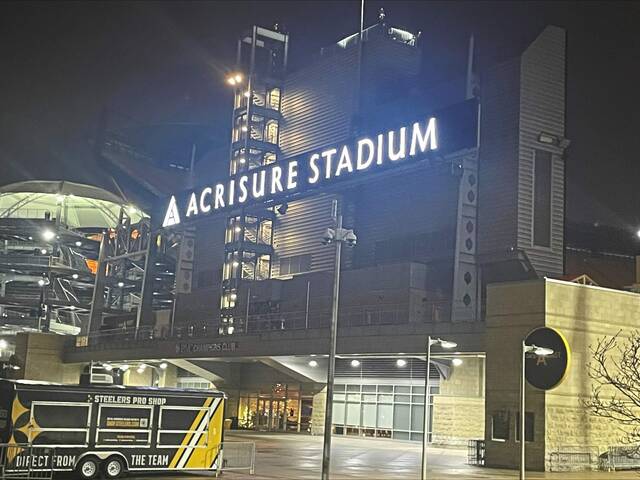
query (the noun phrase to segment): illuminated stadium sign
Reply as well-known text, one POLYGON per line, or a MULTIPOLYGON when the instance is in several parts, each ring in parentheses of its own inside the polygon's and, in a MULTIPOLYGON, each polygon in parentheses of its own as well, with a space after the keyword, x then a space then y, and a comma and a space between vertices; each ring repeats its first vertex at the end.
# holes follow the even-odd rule
MULTIPOLYGON (((353 141, 314 151, 306 155, 289 159, 237 174, 223 181, 171 196, 166 205, 162 227, 170 227, 217 213, 258 204, 267 205, 289 200, 308 192, 347 180, 355 180, 378 171, 383 171, 423 159, 436 152, 441 153, 443 137, 451 138, 452 122, 450 118, 434 115, 375 135, 359 137, 353 141)), ((477 125, 477 105, 475 115, 471 116, 473 125, 477 125)), ((451 152, 453 145, 446 145, 444 150, 451 152)), ((458 145, 472 147, 476 144, 472 142, 468 145, 458 145)))

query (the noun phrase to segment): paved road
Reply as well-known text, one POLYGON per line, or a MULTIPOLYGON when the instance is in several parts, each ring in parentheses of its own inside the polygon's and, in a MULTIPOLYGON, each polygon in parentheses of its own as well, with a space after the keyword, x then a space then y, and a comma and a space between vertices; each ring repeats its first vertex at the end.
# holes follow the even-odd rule
MULTIPOLYGON (((332 444, 332 479, 349 480, 364 479, 373 480, 420 479, 420 445, 413 442, 404 442, 387 440, 334 437, 332 444)), ((303 435, 285 434, 232 433, 225 436, 226 441, 256 441, 256 473, 252 476, 245 473, 225 472, 221 478, 228 480, 319 480, 322 451, 322 438, 303 435)), ((461 480, 518 479, 517 471, 490 469, 466 465, 466 450, 431 448, 428 453, 430 472, 429 478, 435 480, 461 480)), ((528 479, 607 480, 640 479, 638 472, 611 472, 542 473, 534 472, 527 475, 528 479)), ((181 475, 161 478, 171 478, 175 480, 197 480, 211 477, 181 475)), ((139 478, 158 480, 159 476, 139 478)))

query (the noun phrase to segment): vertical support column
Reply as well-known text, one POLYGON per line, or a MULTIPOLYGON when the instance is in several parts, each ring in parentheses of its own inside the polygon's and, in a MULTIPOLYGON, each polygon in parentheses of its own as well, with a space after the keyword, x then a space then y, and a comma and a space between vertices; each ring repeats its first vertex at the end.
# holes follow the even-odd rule
POLYGON ((477 203, 477 186, 478 182, 477 159, 475 155, 469 155, 462 158, 458 167, 461 171, 458 201, 454 274, 454 280, 452 298, 452 321, 473 321, 478 320, 478 286, 476 259, 477 203))
POLYGON ((88 323, 83 326, 83 335, 88 336, 93 332, 98 331, 102 323, 102 317, 104 309, 104 289, 106 285, 106 271, 107 261, 106 263, 108 244, 108 232, 105 232, 102 237, 100 245, 96 275, 92 299, 92 305, 88 323))

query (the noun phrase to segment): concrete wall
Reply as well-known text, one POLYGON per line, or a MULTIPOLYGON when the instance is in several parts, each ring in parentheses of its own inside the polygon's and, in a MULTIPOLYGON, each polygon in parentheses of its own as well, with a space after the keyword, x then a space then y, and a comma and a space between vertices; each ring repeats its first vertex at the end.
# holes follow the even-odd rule
POLYGON ((485 422, 484 413, 484 358, 464 358, 462 365, 453 367, 449 379, 440 381, 440 394, 434 397, 434 408, 432 429, 433 435, 432 441, 436 444, 455 445, 466 445, 469 439, 484 439, 485 422))
MULTIPOLYGON (((528 332, 536 327, 547 326, 558 329, 565 336, 571 351, 571 360, 566 378, 559 386, 546 392, 527 386, 526 411, 535 413, 534 433, 535 441, 527 445, 527 468, 536 470, 565 469, 568 465, 553 464, 554 453, 571 452, 588 453, 602 453, 610 446, 619 445, 624 435, 619 424, 592 416, 581 403, 590 397, 593 382, 587 374, 587 365, 591 360, 590 348, 600 338, 612 336, 619 332, 622 341, 638 328, 637 320, 640 316, 640 295, 633 293, 547 279, 528 282, 519 282, 491 285, 488 290, 486 351, 487 359, 486 402, 486 465, 517 468, 519 461, 519 443, 515 441, 515 424, 518 407, 520 367, 520 343, 528 332), (502 411, 510 415, 510 438, 503 443, 491 439, 491 415, 502 411)), ((571 468, 589 468, 586 463, 571 468)))

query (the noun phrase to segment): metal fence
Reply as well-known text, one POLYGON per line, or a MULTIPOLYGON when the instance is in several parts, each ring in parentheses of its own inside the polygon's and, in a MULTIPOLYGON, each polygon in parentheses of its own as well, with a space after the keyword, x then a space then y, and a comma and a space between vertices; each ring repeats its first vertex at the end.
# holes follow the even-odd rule
POLYGON ((594 446, 562 446, 549 454, 549 467, 550 471, 558 471, 597 470, 600 466, 600 460, 599 449, 594 446))
POLYGON ((468 464, 478 466, 484 466, 485 460, 485 441, 473 439, 468 441, 468 464))
POLYGON ((614 446, 610 447, 601 459, 601 468, 608 470, 623 470, 640 469, 640 445, 629 445, 627 446, 614 446))
POLYGON ((0 444, 0 480, 48 480, 52 479, 53 475, 55 452, 54 448, 41 447, 33 446, 29 444, 0 444))
POLYGON ((249 474, 253 475, 255 471, 255 442, 223 442, 221 452, 221 468, 217 470, 217 472, 247 470, 249 474))

